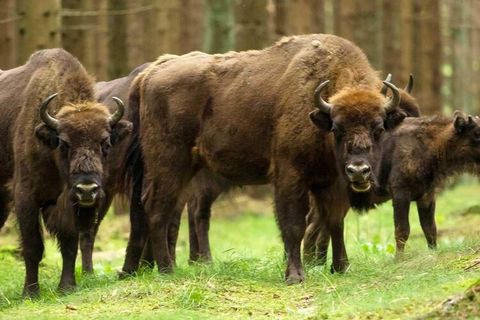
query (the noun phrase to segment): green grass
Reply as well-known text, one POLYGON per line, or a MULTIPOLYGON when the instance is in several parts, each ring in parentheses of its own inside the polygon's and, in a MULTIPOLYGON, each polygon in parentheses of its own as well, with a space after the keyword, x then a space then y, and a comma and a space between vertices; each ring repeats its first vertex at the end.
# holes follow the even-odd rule
MULTIPOLYGON (((286 286, 283 282, 284 265, 282 254, 282 246, 269 202, 260 210, 247 209, 244 214, 236 216, 224 215, 228 208, 222 200, 214 209, 211 230, 211 242, 215 262, 210 265, 188 265, 188 240, 185 220, 183 224, 177 250, 178 258, 175 274, 161 275, 155 271, 143 270, 134 278, 118 280, 115 273, 122 266, 124 249, 128 233, 128 218, 109 215, 102 225, 96 247, 94 276, 82 276, 79 264, 77 270, 78 290, 65 296, 56 292, 62 262, 54 241, 48 238, 46 254, 40 270, 41 297, 35 300, 22 300, 20 295, 24 276, 24 267, 15 250, 18 240, 12 222, 0 235, 0 318, 11 319, 99 318, 104 319, 128 318, 133 319, 192 319, 259 318, 324 319, 352 318, 371 319, 413 318, 431 314, 449 297, 461 293, 480 278, 480 267, 467 269, 480 255, 480 197, 480 186, 470 182, 445 191, 438 200, 437 219, 439 230, 439 250, 429 251, 419 227, 414 205, 411 212, 412 233, 406 249, 405 260, 395 261, 393 254, 394 243, 391 205, 387 203, 366 215, 349 214, 346 224, 346 238, 351 267, 346 274, 330 274, 328 267, 307 267, 307 282, 300 285, 286 286)), ((470 308, 477 310, 459 313, 465 317, 480 318, 477 308, 470 308)))

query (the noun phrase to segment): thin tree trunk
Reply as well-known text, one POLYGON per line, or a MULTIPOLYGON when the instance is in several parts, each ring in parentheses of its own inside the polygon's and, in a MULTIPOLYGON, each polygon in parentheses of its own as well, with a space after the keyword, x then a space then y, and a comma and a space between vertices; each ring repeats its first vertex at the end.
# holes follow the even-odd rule
POLYGON ((401 49, 400 17, 401 11, 401 3, 398 1, 382 0, 382 22, 381 26, 382 32, 381 31, 382 38, 381 42, 382 46, 382 58, 381 58, 383 67, 382 70, 384 75, 391 73, 394 75, 393 82, 399 84, 405 83, 403 81, 399 81, 399 79, 404 79, 408 78, 402 73, 409 74, 409 70, 403 70, 401 66, 401 57, 403 53, 401 49))
POLYGON ((232 4, 230 0, 206 0, 206 12, 207 29, 205 34, 204 51, 211 53, 221 53, 233 49, 233 26, 234 22, 233 15, 232 4))
POLYGON ((25 62, 32 53, 38 50, 47 48, 60 47, 61 39, 60 27, 61 23, 60 14, 60 0, 44 0, 40 1, 18 0, 18 14, 21 18, 18 23, 19 47, 19 53, 20 61, 25 62))
MULTIPOLYGON (((88 71, 92 73, 96 72, 95 63, 95 47, 94 43, 95 37, 95 18, 86 16, 64 16, 62 19, 62 44, 64 48, 78 58, 88 71)), ((62 7, 65 9, 69 9, 79 11, 90 11, 94 10, 94 0, 62 0, 62 7)))
POLYGON ((17 44, 17 39, 15 29, 16 19, 15 0, 0 0, 0 30, 3 30, 0 33, 0 69, 6 69, 13 68, 16 64, 16 58, 17 54, 16 50, 17 44))
MULTIPOLYGON (((109 78, 117 78, 125 75, 129 73, 127 51, 125 50, 126 44, 126 15, 109 15, 109 33, 110 37, 108 42, 109 46, 109 78)), ((125 1, 124 0, 109 0, 109 10, 126 10, 125 1)))
POLYGON ((267 45, 268 36, 267 31, 268 26, 267 5, 267 0, 236 0, 234 8, 235 20, 235 50, 239 50, 259 49, 267 45))
POLYGON ((291 0, 287 2, 287 30, 288 34, 303 34, 323 32, 324 28, 324 0, 291 0))
POLYGON ((442 58, 440 53, 442 52, 440 30, 440 8, 438 0, 415 0, 416 25, 416 29, 414 41, 416 51, 415 55, 416 59, 416 86, 418 90, 416 94, 419 102, 422 107, 422 113, 427 114, 441 113, 441 75, 440 71, 442 58))
MULTIPOLYGON (((144 31, 146 28, 144 16, 146 14, 142 12, 126 15, 127 29, 126 47, 128 58, 128 69, 131 70, 142 63, 146 62, 144 47, 146 40, 144 36, 144 31)), ((129 0, 128 3, 128 8, 133 9, 142 7, 144 4, 144 0, 129 0)))
POLYGON ((205 0, 182 0, 182 9, 180 11, 180 18, 179 22, 180 34, 179 50, 181 53, 185 53, 196 50, 202 50, 203 40, 203 35, 205 31, 204 20, 205 4, 205 0), (188 24, 184 22, 188 20, 188 24))
POLYGON ((94 8, 100 13, 96 19, 95 46, 95 74, 98 80, 104 81, 109 79, 109 71, 108 67, 109 63, 109 37, 108 35, 109 19, 105 12, 108 10, 108 0, 96 0, 94 4, 94 8))
MULTIPOLYGON (((400 39, 401 55, 399 56, 400 60, 400 69, 401 71, 399 75, 395 75, 395 79, 398 79, 398 83, 407 83, 409 73, 414 73, 414 77, 418 77, 413 67, 413 61, 415 61, 413 46, 414 42, 413 29, 413 4, 412 0, 402 0, 400 8, 401 23, 400 32, 400 39)), ((419 88, 414 88, 415 92, 417 92, 419 88)), ((385 70, 388 72, 390 70, 385 70)), ((397 80, 394 81, 397 83, 397 80)))

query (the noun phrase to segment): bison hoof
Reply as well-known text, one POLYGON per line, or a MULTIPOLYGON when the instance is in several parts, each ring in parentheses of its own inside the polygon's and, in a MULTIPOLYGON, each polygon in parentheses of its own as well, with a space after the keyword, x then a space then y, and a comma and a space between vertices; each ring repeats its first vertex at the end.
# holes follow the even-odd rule
POLYGON ((201 264, 208 264, 213 262, 212 259, 211 255, 199 255, 192 258, 191 256, 188 262, 190 265, 201 264))
POLYGON ((82 273, 87 275, 95 273, 94 272, 93 267, 85 267, 83 268, 82 269, 82 273))
POLYGON ((133 277, 136 275, 136 271, 130 271, 120 270, 122 271, 117 271, 117 275, 120 280, 121 280, 133 277))
POLYGON ((23 290, 22 297, 25 298, 35 298, 39 296, 40 289, 38 284, 32 284, 34 285, 25 286, 23 290))
POLYGON ((348 262, 344 262, 337 265, 333 264, 331 266, 330 271, 332 274, 335 273, 344 273, 348 270, 349 266, 349 264, 348 262))
POLYGON ((304 281, 305 280, 305 276, 303 272, 304 271, 296 271, 298 272, 293 272, 287 275, 286 278, 286 284, 288 285, 292 285, 300 283, 304 281))
POLYGON ((58 291, 63 294, 67 294, 75 290, 76 286, 76 284, 74 283, 60 283, 58 287, 58 291))

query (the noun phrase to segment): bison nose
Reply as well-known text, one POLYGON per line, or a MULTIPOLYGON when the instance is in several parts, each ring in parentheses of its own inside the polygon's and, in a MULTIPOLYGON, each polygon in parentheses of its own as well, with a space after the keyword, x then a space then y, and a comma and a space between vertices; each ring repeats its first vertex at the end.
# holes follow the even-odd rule
POLYGON ((91 206, 95 204, 100 186, 98 184, 94 183, 80 183, 76 185, 75 186, 75 192, 78 199, 78 203, 82 206, 91 206))
POLYGON ((99 185, 95 183, 85 184, 80 183, 75 186, 77 192, 83 194, 92 194, 97 193, 98 189, 99 189, 99 185))
POLYGON ((364 163, 360 163, 362 164, 349 164, 346 168, 346 173, 349 178, 352 182, 358 181, 362 181, 366 180, 370 177, 371 171, 371 170, 370 166, 364 163))

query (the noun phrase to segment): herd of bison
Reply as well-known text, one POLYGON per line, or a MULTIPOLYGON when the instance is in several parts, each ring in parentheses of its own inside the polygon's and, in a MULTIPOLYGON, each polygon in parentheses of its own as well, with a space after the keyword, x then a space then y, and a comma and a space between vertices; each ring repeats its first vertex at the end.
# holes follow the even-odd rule
POLYGON ((349 265, 344 242, 344 219, 348 210, 366 211, 392 198, 397 256, 402 253, 409 235, 409 209, 411 201, 416 201, 422 229, 430 248, 436 248, 435 189, 447 176, 464 171, 473 171, 480 160, 480 119, 457 111, 452 116, 421 117, 418 103, 412 95, 413 76, 403 90, 394 85, 390 75, 383 81, 359 48, 347 40, 332 35, 312 34, 285 38, 263 50, 210 55, 198 52, 181 55, 164 55, 135 69, 126 77, 106 82, 95 82, 75 57, 60 48, 35 52, 23 66, 0 72, 0 228, 4 224, 10 210, 16 212, 26 273, 23 294, 32 297, 39 293, 38 269, 44 251, 41 218, 47 230, 57 238, 63 262, 59 290, 75 288, 75 260, 80 246, 83 272, 93 272, 92 251, 99 225, 116 194, 130 198, 130 235, 121 276, 135 274, 142 261, 157 265, 159 272, 171 272, 175 264, 175 249, 181 213, 187 204, 191 261, 211 261, 208 235, 211 205, 221 193, 235 186, 268 183, 273 184, 276 218, 284 245, 286 264, 285 280, 289 285, 305 279, 300 246, 303 240, 303 260, 324 265, 330 240, 332 245, 332 272, 344 272, 349 265))

